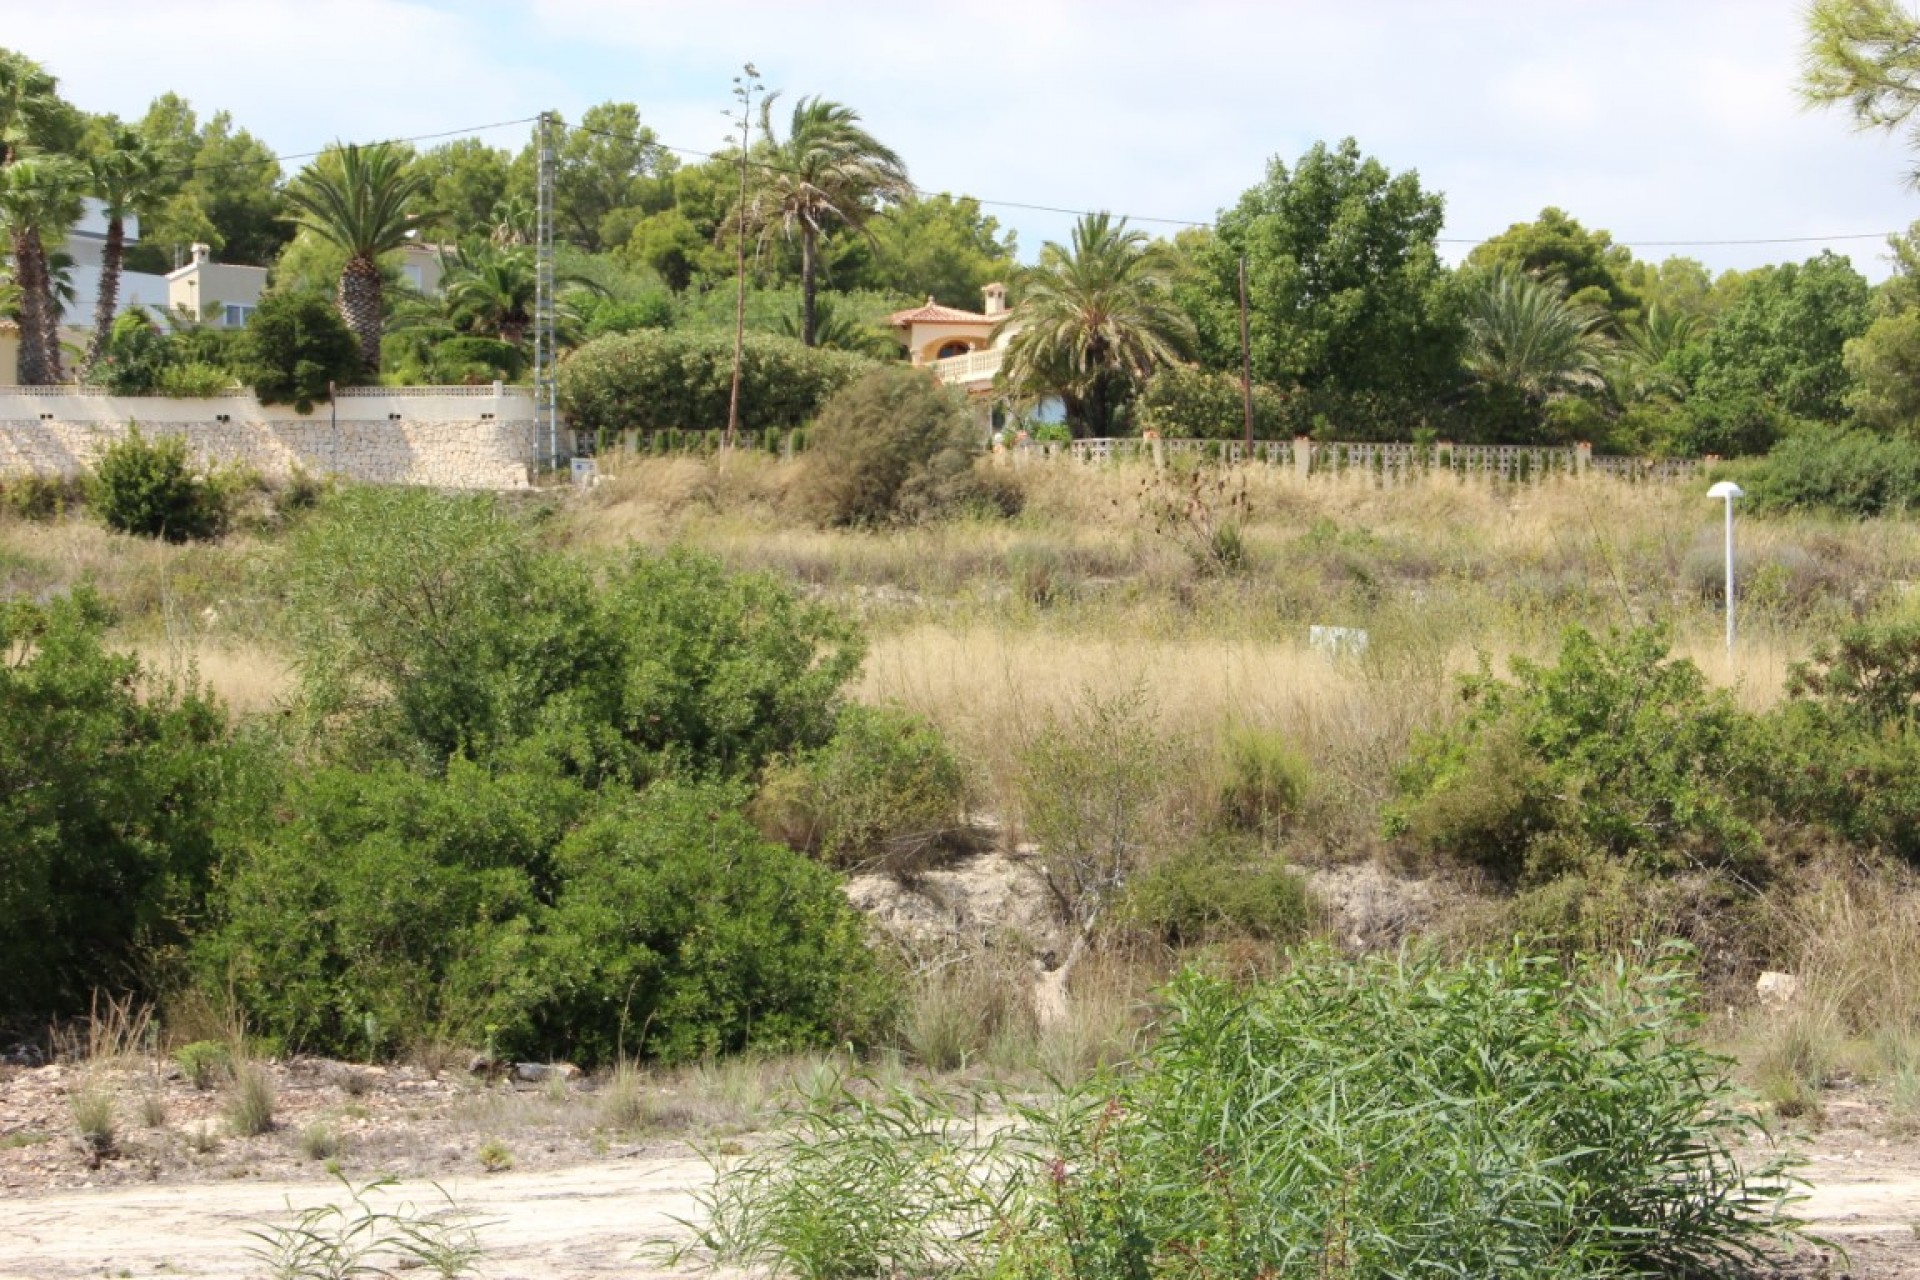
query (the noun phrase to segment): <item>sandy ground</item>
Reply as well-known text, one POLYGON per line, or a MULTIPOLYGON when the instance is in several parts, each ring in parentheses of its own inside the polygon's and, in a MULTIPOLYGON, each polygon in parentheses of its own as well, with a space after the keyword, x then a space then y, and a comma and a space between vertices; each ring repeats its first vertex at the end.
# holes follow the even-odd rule
MULTIPOLYGON (((576 1280, 667 1275, 649 1241, 684 1238, 710 1170, 687 1140, 694 1134, 708 1150, 748 1143, 774 1079, 662 1078, 648 1082, 647 1120, 636 1132, 610 1126, 609 1091, 588 1081, 521 1087, 408 1067, 380 1071, 300 1060, 274 1068, 280 1119, 274 1131, 251 1139, 225 1137, 204 1151, 191 1137, 219 1123, 221 1096, 150 1068, 0 1067, 0 1280, 168 1276, 238 1278, 265 1275, 248 1232, 292 1223, 299 1210, 347 1202, 347 1187, 394 1176, 394 1185, 369 1193, 377 1209, 430 1211, 452 1200, 467 1213, 486 1255, 478 1273, 492 1280, 576 1280), (95 1161, 72 1136, 71 1098, 85 1087, 113 1089, 123 1119, 115 1156, 95 1161), (303 1148, 303 1132, 316 1121, 332 1125, 345 1137, 336 1177, 303 1148), (484 1172, 480 1155, 490 1142, 511 1149, 513 1169, 484 1172), (141 1127, 139 1099, 157 1091, 166 1108, 163 1123, 141 1127)), ((1794 1139, 1811 1192, 1797 1213, 1840 1251, 1827 1264, 1805 1255, 1790 1273, 1797 1278, 1920 1279, 1920 1139, 1895 1126, 1870 1088, 1842 1087, 1827 1094, 1823 1127, 1794 1139)))

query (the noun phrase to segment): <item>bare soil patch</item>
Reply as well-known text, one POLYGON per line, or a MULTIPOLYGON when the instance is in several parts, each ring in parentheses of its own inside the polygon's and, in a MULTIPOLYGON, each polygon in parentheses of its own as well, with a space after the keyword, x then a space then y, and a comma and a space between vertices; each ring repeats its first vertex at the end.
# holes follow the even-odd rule
MULTIPOLYGON (((288 1223, 298 1209, 345 1200, 346 1182, 361 1186, 381 1177, 399 1180, 374 1196, 382 1207, 444 1205, 443 1193, 471 1213, 491 1280, 584 1280, 666 1274, 642 1248, 650 1240, 683 1232, 674 1220, 694 1214, 710 1169, 688 1140, 696 1132, 705 1148, 750 1142, 755 1102, 729 1093, 728 1081, 667 1075, 646 1080, 648 1124, 639 1133, 609 1128, 608 1088, 602 1081, 516 1085, 413 1067, 379 1069, 302 1059, 271 1068, 279 1121, 270 1133, 245 1139, 228 1135, 219 1091, 199 1092, 171 1065, 0 1067, 0 1280, 79 1280, 80 1277, 173 1275, 235 1279, 260 1274, 248 1252, 250 1229, 288 1223), (76 1138, 70 1100, 83 1087, 105 1088, 113 1093, 119 1123, 115 1155, 98 1159, 76 1138), (337 1175, 302 1149, 302 1131, 317 1121, 342 1134, 337 1175), (509 1170, 488 1173, 480 1153, 489 1142, 504 1148, 513 1159, 509 1170), (162 1126, 142 1125, 143 1097, 156 1095, 166 1115, 162 1126), (194 1134, 212 1132, 218 1143, 197 1151, 194 1134)), ((1816 1132, 1785 1136, 1809 1157, 1804 1173, 1812 1185, 1800 1212, 1847 1257, 1806 1258, 1796 1274, 1864 1280, 1920 1277, 1920 1139, 1893 1123, 1876 1089, 1852 1084, 1837 1087, 1824 1098, 1825 1124, 1816 1132)), ((733 1093, 765 1086, 733 1083, 733 1093)))

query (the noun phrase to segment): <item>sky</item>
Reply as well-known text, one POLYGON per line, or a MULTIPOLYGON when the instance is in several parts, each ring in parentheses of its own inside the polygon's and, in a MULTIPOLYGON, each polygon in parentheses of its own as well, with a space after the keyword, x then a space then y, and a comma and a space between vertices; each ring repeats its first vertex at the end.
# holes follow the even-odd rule
MULTIPOLYGON (((1445 194, 1447 257, 1553 205, 1653 260, 1681 253, 1720 271, 1841 251, 1873 280, 1886 276, 1884 236, 1920 219, 1920 198, 1904 184, 1913 158, 1894 137, 1857 133, 1842 112, 1803 109, 1796 96, 1803 0, 1182 0, 977 0, 973 3, 566 0, 206 0, 202 3, 0 0, 0 42, 43 62, 78 106, 134 118, 161 92, 180 92, 205 116, 221 108, 283 155, 313 151, 335 140, 368 141, 470 129, 554 109, 570 119, 601 100, 633 101, 663 143, 700 152, 724 146, 734 76, 751 60, 768 88, 843 101, 906 160, 917 187, 980 197, 1030 261, 1043 241, 1067 239, 1074 217, 1013 206, 1111 210, 1156 233, 1211 219, 1262 179, 1273 158, 1291 164, 1316 141, 1356 137, 1363 152, 1445 194)), ((528 136, 524 123, 476 135, 516 150, 528 136)))

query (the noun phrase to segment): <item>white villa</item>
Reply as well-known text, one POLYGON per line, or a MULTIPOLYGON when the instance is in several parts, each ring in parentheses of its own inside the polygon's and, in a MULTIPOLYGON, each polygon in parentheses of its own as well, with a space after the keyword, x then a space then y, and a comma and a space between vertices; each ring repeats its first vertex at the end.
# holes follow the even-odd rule
POLYGON ((888 318, 889 325, 899 332, 914 365, 928 367, 949 384, 963 387, 971 397, 991 397, 994 374, 998 372, 1011 331, 1002 328, 996 338, 995 332, 1007 318, 1006 287, 996 282, 983 287, 984 311, 976 313, 940 305, 930 296, 924 306, 895 313, 888 318))

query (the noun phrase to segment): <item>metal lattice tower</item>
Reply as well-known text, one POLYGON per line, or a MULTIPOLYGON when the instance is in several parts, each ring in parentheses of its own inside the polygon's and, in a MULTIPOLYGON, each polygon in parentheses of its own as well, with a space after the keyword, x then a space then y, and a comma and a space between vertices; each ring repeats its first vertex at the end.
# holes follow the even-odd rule
POLYGON ((537 128, 537 192, 535 238, 536 260, 536 292, 533 322, 534 340, 533 392, 535 401, 536 449, 547 468, 561 465, 555 374, 556 346, 554 215, 555 135, 558 121, 552 112, 541 113, 537 128))

